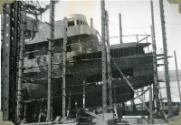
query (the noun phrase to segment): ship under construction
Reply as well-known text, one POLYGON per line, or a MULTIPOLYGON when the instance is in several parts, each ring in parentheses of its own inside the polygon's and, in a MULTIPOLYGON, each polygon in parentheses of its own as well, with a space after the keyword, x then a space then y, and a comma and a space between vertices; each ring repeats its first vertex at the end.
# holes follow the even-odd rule
MULTIPOLYGON (((101 0, 101 34, 94 28, 92 20, 89 26, 85 15, 78 14, 74 14, 61 20, 55 21, 54 18, 55 4, 59 1, 50 1, 50 4, 43 8, 39 6, 38 2, 16 1, 12 3, 7 3, 3 5, 2 24, 2 66, 1 76, 2 78, 2 109, 4 120, 10 120, 17 124, 44 124, 55 124, 90 125, 95 124, 99 125, 106 124, 112 125, 125 124, 130 124, 122 118, 125 116, 142 116, 146 119, 144 123, 155 123, 156 119, 164 123, 168 122, 167 118, 172 117, 178 113, 179 109, 173 106, 170 97, 168 70, 168 63, 164 64, 165 70, 167 93, 167 98, 168 102, 165 105, 160 98, 159 94, 159 83, 157 67, 158 67, 157 60, 163 60, 166 62, 168 57, 167 52, 160 54, 156 54, 156 47, 154 25, 153 2, 150 3, 152 11, 152 35, 145 34, 144 37, 136 42, 126 43, 122 42, 121 27, 120 30, 120 44, 110 45, 108 12, 105 8, 105 1, 101 0), (50 10, 50 22, 43 22, 37 18, 48 9, 50 10), (150 101, 145 101, 142 97, 146 92, 150 92, 150 101), (148 37, 152 37, 152 43, 144 42, 148 37), (144 51, 150 46, 153 48, 151 52, 144 51), (139 104, 135 104, 134 99, 138 99, 142 102, 139 104), (125 102, 131 101, 129 105, 125 102)), ((160 10, 163 10, 163 0, 160 0, 160 10)), ((140 117, 140 121, 136 121, 143 124, 143 117, 140 117)), ((164 15, 161 14, 161 20, 164 22, 164 15)), ((162 23, 162 31, 166 28, 162 23)))

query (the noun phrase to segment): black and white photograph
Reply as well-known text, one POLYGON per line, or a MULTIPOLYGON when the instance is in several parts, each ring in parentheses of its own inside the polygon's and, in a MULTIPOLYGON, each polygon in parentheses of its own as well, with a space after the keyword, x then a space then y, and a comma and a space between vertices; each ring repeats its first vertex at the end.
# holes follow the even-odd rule
POLYGON ((1 69, 0 84, 0 125, 181 125, 181 22, 181 0, 0 0, 0 13, 1 33, 0 37, 1 41, 0 48, 1 69))

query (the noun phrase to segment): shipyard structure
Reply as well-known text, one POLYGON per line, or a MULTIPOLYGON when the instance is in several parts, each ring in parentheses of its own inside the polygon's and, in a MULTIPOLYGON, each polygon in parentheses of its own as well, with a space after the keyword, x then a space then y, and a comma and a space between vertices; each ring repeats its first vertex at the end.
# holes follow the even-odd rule
MULTIPOLYGON (((107 124, 114 125, 128 122, 123 120, 123 116, 144 116, 147 122, 152 123, 157 119, 161 119, 162 122, 166 123, 168 117, 172 117, 179 112, 172 106, 170 94, 167 57, 167 52, 160 54, 156 54, 156 48, 154 28, 154 16, 152 12, 152 34, 146 35, 141 39, 136 42, 126 43, 122 42, 122 28, 120 28, 120 44, 110 45, 108 13, 105 8, 105 1, 101 0, 101 35, 94 27, 92 18, 89 26, 85 15, 78 14, 74 14, 61 20, 55 21, 54 18, 55 5, 58 1, 50 1, 50 4, 43 8, 32 2, 23 2, 18 1, 11 3, 4 4, 2 18, 2 70, 1 75, 2 79, 1 83, 2 87, 2 109, 4 120, 10 120, 17 124, 73 124, 78 125, 107 124), (165 60, 165 69, 168 102, 164 107, 161 99, 159 95, 159 81, 157 71, 157 60, 165 60), (37 18, 48 9, 50 10, 50 22, 43 22, 37 18), (144 101, 143 95, 150 90, 150 101, 144 101), (153 52, 146 52, 145 49, 149 46, 153 46, 153 52), (152 43, 144 42, 148 37, 152 37, 152 43), (138 99, 142 102, 139 104, 135 104, 134 99, 138 99), (129 105, 125 102, 131 101, 129 105)), ((163 8, 162 0, 160 0, 161 11, 163 8)), ((161 15, 161 19, 164 23, 164 15, 161 15)), ((165 28, 163 23, 162 27, 163 33, 165 28)), ((153 10, 153 4, 151 1, 151 6, 153 10)), ((166 50, 166 43, 163 48, 166 50)))

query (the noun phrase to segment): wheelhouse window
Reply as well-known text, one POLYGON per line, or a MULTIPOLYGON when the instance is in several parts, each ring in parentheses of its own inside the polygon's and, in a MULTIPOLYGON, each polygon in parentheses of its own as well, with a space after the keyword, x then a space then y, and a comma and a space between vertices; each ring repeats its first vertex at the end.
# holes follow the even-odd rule
POLYGON ((68 26, 74 26, 75 25, 74 21, 68 21, 68 26))
POLYGON ((76 19, 77 25, 80 25, 81 23, 81 21, 77 20, 76 19))
POLYGON ((87 25, 87 23, 83 21, 79 20, 76 20, 76 24, 79 25, 87 25))

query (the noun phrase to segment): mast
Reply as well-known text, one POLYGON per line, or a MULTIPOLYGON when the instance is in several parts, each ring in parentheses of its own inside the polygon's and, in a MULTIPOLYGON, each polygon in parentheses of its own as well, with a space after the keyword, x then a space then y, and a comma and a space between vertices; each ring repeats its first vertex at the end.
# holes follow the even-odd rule
POLYGON ((120 12, 119 15, 119 32, 120 36, 119 34, 120 38, 120 44, 124 43, 123 42, 122 37, 122 17, 120 12))
POLYGON ((168 117, 171 117, 172 115, 172 110, 173 112, 172 107, 171 93, 170 86, 169 72, 168 61, 167 47, 166 32, 165 22, 164 9, 163 0, 159 0, 160 8, 160 17, 161 21, 162 35, 163 44, 164 58, 164 62, 165 76, 166 88, 167 92, 167 96, 168 110, 168 117))

